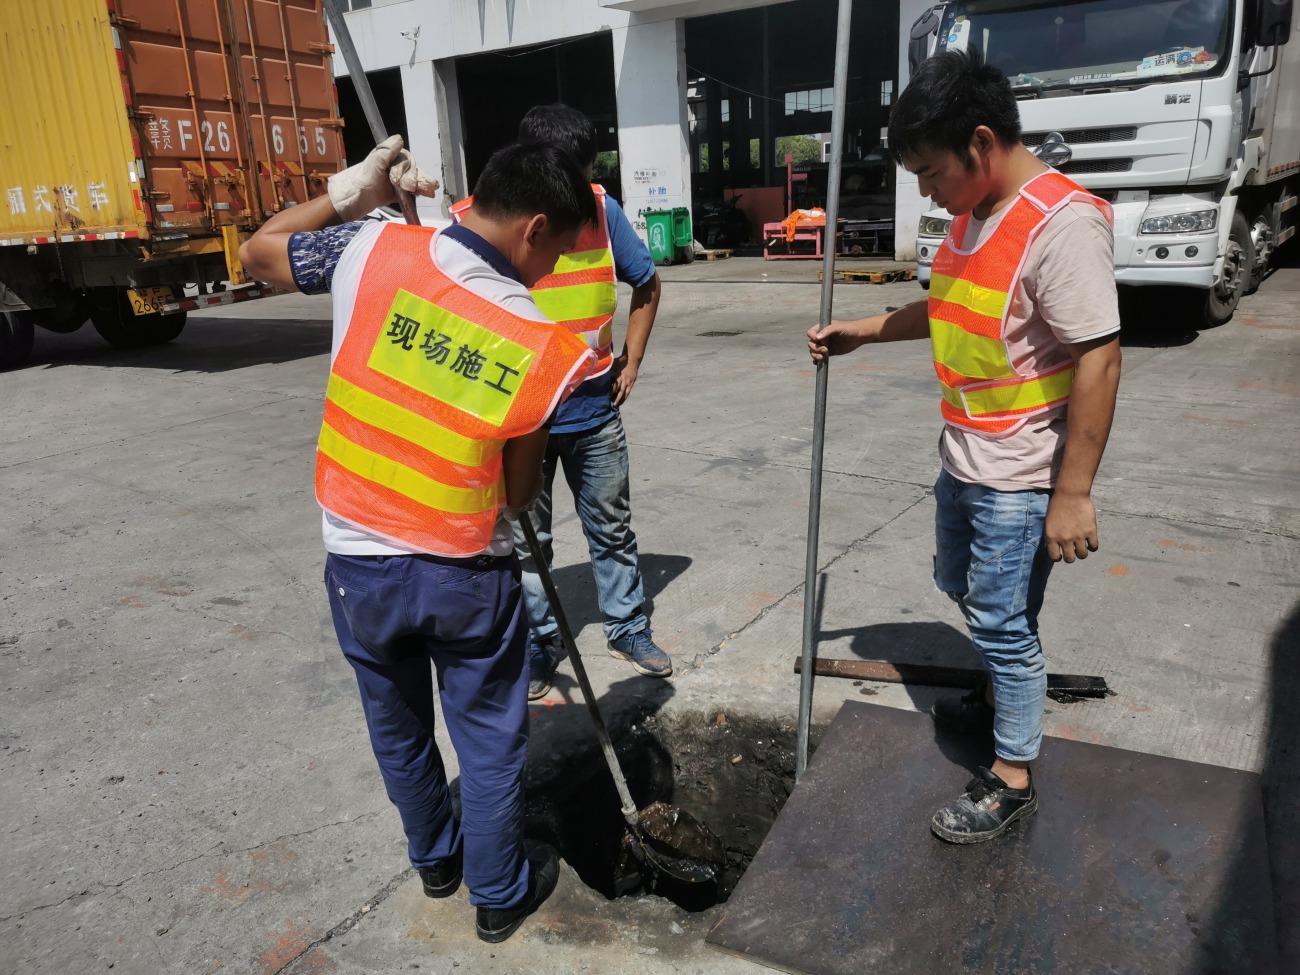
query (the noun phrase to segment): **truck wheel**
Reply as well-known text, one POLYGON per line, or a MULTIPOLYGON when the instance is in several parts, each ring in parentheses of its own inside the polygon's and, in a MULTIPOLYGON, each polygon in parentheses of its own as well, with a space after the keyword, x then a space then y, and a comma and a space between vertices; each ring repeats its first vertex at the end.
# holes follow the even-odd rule
POLYGON ((1253 247, 1253 262, 1245 293, 1252 294, 1257 291, 1267 273, 1276 247, 1274 230, 1275 226, 1276 205, 1269 205, 1258 214, 1251 225, 1250 234, 1253 247))
POLYGON ((90 315, 91 321, 97 332, 110 344, 117 348, 130 349, 164 344, 173 340, 180 335, 186 324, 187 312, 180 312, 169 315, 152 314, 140 316, 134 315, 124 290, 118 289, 103 297, 100 303, 93 304, 90 315))
POLYGON ((50 307, 33 311, 33 322, 37 326, 59 334, 70 334, 81 328, 89 317, 91 308, 89 301, 83 294, 73 291, 69 288, 51 286, 55 303, 50 307))
POLYGON ((29 359, 34 343, 34 329, 30 312, 2 312, 0 316, 0 370, 16 368, 25 364, 29 359))
POLYGON ((1242 296, 1245 292, 1254 266, 1254 249, 1249 226, 1244 215, 1238 210, 1234 215, 1230 228, 1230 234, 1222 274, 1209 291, 1204 294, 1201 310, 1202 325, 1206 327, 1216 327, 1230 320, 1242 296))

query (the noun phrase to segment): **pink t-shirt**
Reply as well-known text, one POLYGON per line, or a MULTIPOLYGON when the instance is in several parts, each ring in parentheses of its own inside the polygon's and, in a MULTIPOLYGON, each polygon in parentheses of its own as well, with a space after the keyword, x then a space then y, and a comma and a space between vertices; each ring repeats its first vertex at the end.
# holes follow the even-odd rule
MULTIPOLYGON (((1072 359, 1067 345, 1109 336, 1120 328, 1113 265, 1113 233, 1101 211, 1091 203, 1073 202, 1053 215, 1034 241, 1012 298, 1006 333, 1013 363, 1020 369, 1050 368, 1072 359)), ((1065 407, 1032 417, 1019 431, 1001 439, 991 439, 945 424, 938 446, 943 467, 957 479, 1001 490, 1045 489, 1054 486, 1063 454, 1066 431, 1065 407)), ((1011 207, 1007 206, 982 222, 972 216, 961 248, 968 250, 988 240, 1011 207)))

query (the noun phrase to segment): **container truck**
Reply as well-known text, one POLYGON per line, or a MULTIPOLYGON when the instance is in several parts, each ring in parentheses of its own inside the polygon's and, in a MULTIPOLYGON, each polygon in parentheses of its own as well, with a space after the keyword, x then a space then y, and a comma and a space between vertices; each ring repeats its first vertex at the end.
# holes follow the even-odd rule
MULTIPOLYGON (((977 48, 1006 75, 1019 100, 1024 142, 1044 161, 1111 203, 1114 209, 1115 277, 1121 285, 1177 288, 1167 295, 1187 302, 1186 311, 1198 325, 1218 325, 1230 319, 1242 295, 1258 287, 1280 245, 1294 235, 1300 177, 1300 43, 1288 44, 1294 31, 1291 0, 955 0, 932 7, 913 24, 908 60, 914 65, 933 50, 977 48)), ((921 282, 927 287, 931 262, 950 224, 947 212, 933 209, 922 216, 916 240, 921 282)))
POLYGON ((0 367, 20 364, 30 351, 34 326, 67 333, 89 321, 107 341, 122 348, 164 343, 180 335, 189 309, 265 296, 272 290, 249 280, 238 260, 238 245, 270 215, 324 193, 326 179, 344 166, 341 127, 329 58, 331 50, 320 0, 3 0, 0 4, 0 40, 6 55, 0 82, 0 367))

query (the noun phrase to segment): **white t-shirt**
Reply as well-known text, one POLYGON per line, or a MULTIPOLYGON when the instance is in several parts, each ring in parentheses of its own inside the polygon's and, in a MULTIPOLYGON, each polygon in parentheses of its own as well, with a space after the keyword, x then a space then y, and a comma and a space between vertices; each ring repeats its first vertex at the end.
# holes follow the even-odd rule
MULTIPOLYGON (((1032 244, 1012 299, 1006 332, 1012 362, 1021 369, 1046 369, 1072 360, 1067 345, 1096 339, 1115 333, 1120 328, 1113 260, 1113 231, 1100 210, 1091 203, 1073 202, 1055 213, 1032 244)), ((938 446, 943 467, 957 479, 1001 490, 1049 489, 1055 484, 1064 449, 1066 431, 1065 406, 1031 418, 1019 431, 998 440, 945 424, 938 446)), ((1011 207, 1007 206, 983 221, 971 217, 962 247, 966 251, 989 239, 1011 207)))
MULTIPOLYGON (((518 281, 500 274, 480 256, 456 241, 439 234, 434 240, 437 262, 446 274, 475 293, 500 305, 520 317, 538 321, 549 321, 537 308, 528 290, 518 281)), ((334 319, 331 366, 340 349, 350 321, 363 269, 385 223, 367 222, 347 246, 334 269, 332 287, 334 319)), ((419 554, 417 550, 403 547, 366 531, 327 512, 323 512, 323 539, 327 552, 346 555, 390 555, 419 554)), ((512 526, 502 517, 498 517, 490 544, 480 553, 497 556, 510 554, 514 547, 512 526)))

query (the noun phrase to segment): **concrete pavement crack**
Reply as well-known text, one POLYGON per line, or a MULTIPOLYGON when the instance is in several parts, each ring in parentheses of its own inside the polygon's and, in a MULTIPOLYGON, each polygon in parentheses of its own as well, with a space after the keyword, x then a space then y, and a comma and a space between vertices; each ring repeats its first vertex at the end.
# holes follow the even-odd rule
POLYGON ((321 945, 340 935, 345 934, 358 924, 362 917, 374 913, 375 909, 392 895, 413 872, 412 868, 406 868, 388 882, 369 898, 364 906, 366 910, 358 909, 328 930, 322 936, 307 944, 292 958, 276 969, 268 969, 267 975, 278 975, 289 970, 299 960, 321 945))
MULTIPOLYGON (((767 616, 772 610, 804 588, 805 581, 801 580, 798 584, 761 609, 757 614, 734 631, 730 632, 726 638, 681 666, 680 671, 684 674, 699 668, 709 658, 715 655, 723 649, 726 643, 735 639, 767 616)), ((828 570, 858 547, 902 518, 933 495, 928 488, 921 496, 909 504, 895 515, 845 546, 844 550, 818 567, 818 575, 828 570)))

